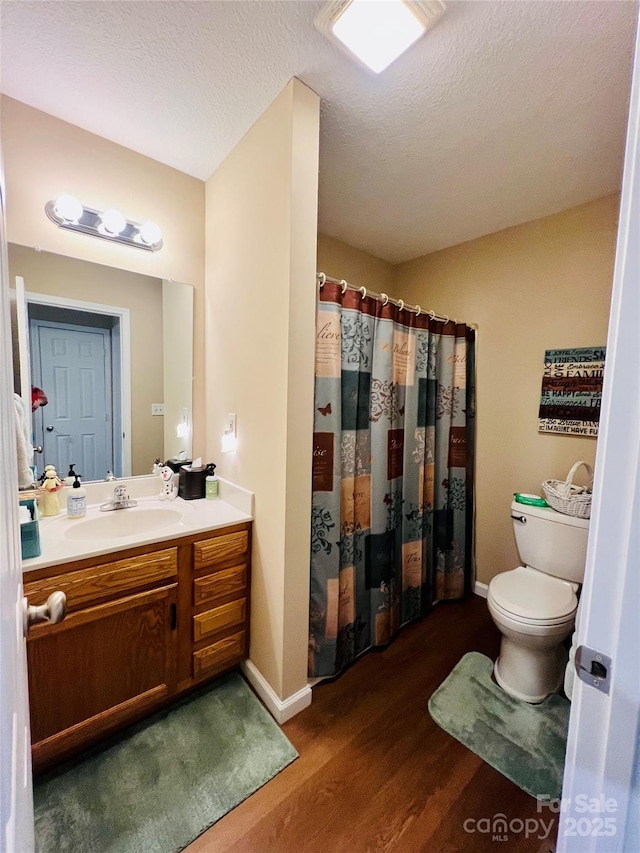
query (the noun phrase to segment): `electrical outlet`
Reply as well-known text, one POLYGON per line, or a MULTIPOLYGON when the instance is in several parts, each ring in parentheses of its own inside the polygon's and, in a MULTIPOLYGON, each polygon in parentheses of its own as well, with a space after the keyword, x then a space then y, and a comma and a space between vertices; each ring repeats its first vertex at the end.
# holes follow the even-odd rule
POLYGON ((165 412, 165 407, 163 403, 155 403, 151 405, 151 412, 152 416, 164 416, 165 412))
POLYGON ((230 433, 236 436, 236 413, 227 413, 227 421, 225 431, 230 433))

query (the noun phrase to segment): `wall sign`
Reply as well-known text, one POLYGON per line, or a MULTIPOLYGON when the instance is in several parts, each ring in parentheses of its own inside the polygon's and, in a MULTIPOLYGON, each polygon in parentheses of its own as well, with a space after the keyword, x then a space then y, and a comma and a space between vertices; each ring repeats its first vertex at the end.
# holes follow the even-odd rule
POLYGON ((606 347, 601 347, 545 351, 544 368, 539 416, 539 431, 597 437, 600 412, 606 347))

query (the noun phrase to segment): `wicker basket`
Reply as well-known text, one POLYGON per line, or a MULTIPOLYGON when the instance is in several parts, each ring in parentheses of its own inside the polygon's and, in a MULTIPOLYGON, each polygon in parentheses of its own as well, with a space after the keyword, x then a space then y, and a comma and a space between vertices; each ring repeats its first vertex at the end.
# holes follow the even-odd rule
POLYGON ((593 484, 593 469, 589 464, 583 461, 579 461, 572 466, 565 481, 553 479, 546 480, 542 484, 546 499, 552 508, 561 513, 575 517, 590 518, 592 496, 591 492, 593 484), (587 472, 590 484, 586 487, 572 485, 573 478, 580 466, 584 466, 587 472))

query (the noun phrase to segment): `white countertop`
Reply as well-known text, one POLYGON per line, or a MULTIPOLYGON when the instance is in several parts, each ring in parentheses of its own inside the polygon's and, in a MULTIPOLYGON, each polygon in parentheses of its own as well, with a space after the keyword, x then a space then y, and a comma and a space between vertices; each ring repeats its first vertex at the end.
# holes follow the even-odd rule
MULTIPOLYGON (((119 480, 115 484, 128 486, 130 497, 137 500, 137 506, 120 510, 100 512, 100 504, 109 499, 113 493, 114 483, 87 484, 87 513, 81 520, 68 518, 64 509, 56 516, 39 518, 41 556, 21 561, 24 572, 164 541, 253 520, 253 494, 224 480, 219 479, 219 497, 212 500, 205 499, 185 501, 180 498, 171 501, 158 499, 160 481, 156 478, 144 477, 119 480), (134 522, 134 516, 141 519, 148 517, 153 519, 149 530, 142 524, 143 531, 128 535, 82 538, 81 528, 76 526, 97 520, 98 528, 105 522, 112 533, 120 524, 124 529, 134 522), (148 510, 170 511, 165 524, 161 514, 152 517, 148 510), (125 513, 132 518, 124 519, 125 513)), ((61 496, 67 496, 64 489, 61 496)))

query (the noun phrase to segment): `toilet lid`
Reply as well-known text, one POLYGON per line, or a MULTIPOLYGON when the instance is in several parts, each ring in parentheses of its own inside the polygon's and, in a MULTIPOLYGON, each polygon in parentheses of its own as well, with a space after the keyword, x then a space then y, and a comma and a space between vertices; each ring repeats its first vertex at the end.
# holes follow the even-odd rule
POLYGON ((577 606, 577 598, 571 585, 567 582, 527 567, 519 567, 514 570, 498 574, 490 581, 489 592, 496 605, 507 613, 513 614, 517 618, 544 623, 551 623, 572 614, 577 606))

